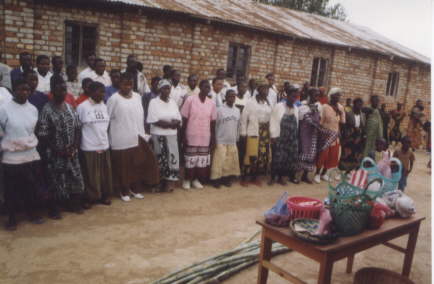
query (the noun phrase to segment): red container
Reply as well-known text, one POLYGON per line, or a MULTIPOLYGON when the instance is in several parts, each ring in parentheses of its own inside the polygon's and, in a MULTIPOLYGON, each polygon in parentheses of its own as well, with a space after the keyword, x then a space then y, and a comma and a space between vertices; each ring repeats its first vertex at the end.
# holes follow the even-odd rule
POLYGON ((320 210, 323 206, 323 202, 317 199, 311 198, 309 197, 296 196, 292 197, 288 197, 287 204, 290 216, 291 219, 302 218, 319 219, 320 214, 320 210))

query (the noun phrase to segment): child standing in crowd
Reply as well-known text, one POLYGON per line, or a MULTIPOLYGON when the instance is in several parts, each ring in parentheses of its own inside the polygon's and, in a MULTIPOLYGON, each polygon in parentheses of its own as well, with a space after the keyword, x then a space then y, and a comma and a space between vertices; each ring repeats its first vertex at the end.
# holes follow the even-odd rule
POLYGON ((211 173, 211 179, 213 182, 214 187, 218 188, 222 185, 229 187, 231 186, 231 178, 240 175, 239 160, 236 143, 238 134, 238 130, 240 115, 240 110, 236 107, 234 105, 236 94, 234 90, 230 89, 226 92, 226 101, 217 109, 216 132, 216 147, 213 154, 211 173))
POLYGON ((107 87, 105 87, 105 91, 104 102, 106 103, 111 96, 119 90, 119 85, 121 73, 119 69, 112 69, 110 72, 110 77, 112 85, 107 87))
POLYGON ((36 60, 36 62, 37 68, 36 68, 38 79, 38 83, 37 90, 43 93, 47 94, 50 90, 50 81, 52 74, 49 70, 50 68, 50 60, 48 56, 44 55, 39 55, 36 60))
POLYGON ((83 102, 87 100, 90 96, 90 90, 89 88, 93 81, 89 78, 84 78, 82 82, 82 88, 83 92, 76 101, 76 105, 78 106, 79 105, 83 102))
POLYGON ((203 188, 201 182, 209 178, 210 154, 210 150, 215 146, 215 133, 216 107, 214 103, 208 96, 211 88, 208 80, 202 80, 199 85, 200 91, 199 96, 192 96, 188 97, 182 107, 181 112, 183 119, 183 133, 185 160, 185 176, 183 184, 183 188, 187 190, 192 186, 199 189, 203 188))
POLYGON ((112 171, 108 137, 109 117, 107 108, 103 101, 105 92, 105 88, 103 84, 99 82, 91 82, 88 88, 89 99, 81 103, 77 108, 77 113, 82 126, 81 132, 82 168, 86 192, 86 203, 85 207, 89 207, 93 204, 98 202, 105 205, 111 205, 110 197, 112 190, 112 171))
POLYGON ((403 170, 402 168, 401 178, 399 182, 398 189, 402 191, 404 191, 407 185, 407 180, 408 176, 411 172, 412 171, 415 159, 415 156, 411 148, 411 141, 410 137, 406 136, 404 136, 401 140, 402 145, 400 150, 395 151, 394 156, 394 157, 399 159, 401 161, 403 170))
POLYGON ((28 99, 28 101, 38 109, 38 112, 41 112, 43 107, 48 101, 49 100, 47 95, 43 93, 36 90, 36 88, 38 84, 38 77, 36 71, 32 70, 27 70, 29 71, 24 72, 23 77, 24 79, 28 84, 30 88, 30 95, 28 99))
POLYGON ((59 207, 61 201, 67 201, 69 209, 79 214, 83 213, 81 200, 84 189, 84 184, 77 153, 80 143, 80 124, 75 111, 65 100, 67 95, 66 84, 62 77, 58 75, 54 75, 50 81, 52 98, 43 108, 40 114, 37 133, 42 147, 45 151, 44 156, 46 160, 48 180, 50 190, 52 197, 49 214, 52 219, 61 219, 59 207))
POLYGON ((267 99, 269 89, 268 84, 264 81, 258 83, 258 94, 248 101, 241 116, 240 133, 240 139, 245 140, 246 149, 245 151, 243 175, 241 184, 246 187, 248 184, 246 179, 249 175, 252 183, 258 186, 262 185, 261 181, 257 179, 258 175, 263 174, 267 174, 269 164, 270 152, 270 141, 269 124, 271 112, 271 106, 267 99))
POLYGON ((168 80, 164 79, 159 81, 158 88, 159 97, 152 99, 149 104, 149 111, 147 117, 147 122, 150 126, 150 132, 152 137, 154 152, 157 157, 160 170, 161 186, 161 190, 164 192, 169 192, 173 191, 175 181, 178 181, 179 175, 179 157, 177 133, 182 121, 178 106, 174 100, 170 99, 171 84, 168 80))
POLYGON ((6 227, 9 230, 15 230, 17 225, 16 213, 19 207, 20 201, 24 201, 26 211, 31 222, 35 224, 39 224, 43 223, 43 219, 36 214, 35 207, 36 191, 38 187, 40 177, 37 175, 40 157, 36 149, 38 140, 34 133, 38 117, 38 112, 36 108, 27 101, 30 94, 30 88, 26 81, 22 79, 18 79, 14 84, 13 99, 8 102, 4 103, 0 109, 0 127, 4 134, 1 141, 2 159, 2 164, 4 172, 5 186, 5 201, 9 217, 6 227))
POLYGON ((81 93, 81 85, 77 78, 77 67, 74 65, 68 65, 66 69, 66 73, 67 79, 66 83, 67 85, 67 92, 73 95, 75 100, 76 99, 77 99, 81 93))
POLYGON ((126 202, 130 201, 130 194, 135 198, 141 199, 145 198, 142 194, 137 192, 142 183, 153 186, 159 184, 159 175, 157 162, 153 152, 147 142, 150 137, 145 133, 143 108, 141 102, 141 98, 139 94, 133 91, 134 79, 130 73, 123 73, 121 76, 119 92, 115 93, 108 101, 107 106, 110 118, 109 137, 112 153, 113 182, 114 188, 118 189, 122 200, 126 202))

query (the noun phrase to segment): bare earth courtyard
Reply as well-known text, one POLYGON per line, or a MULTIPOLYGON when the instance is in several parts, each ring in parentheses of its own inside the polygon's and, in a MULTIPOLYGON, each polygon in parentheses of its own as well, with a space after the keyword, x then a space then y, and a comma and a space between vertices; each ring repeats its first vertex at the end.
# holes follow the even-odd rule
MULTIPOLYGON (((82 215, 65 213, 63 221, 48 220, 46 224, 38 226, 22 222, 16 232, 0 231, 0 283, 31 284, 64 283, 145 284, 177 269, 234 247, 258 230, 255 220, 278 199, 285 190, 291 195, 303 195, 324 198, 328 191, 325 183, 320 185, 292 185, 288 187, 277 186, 260 188, 253 186, 246 188, 236 185, 231 188, 215 189, 207 186, 204 190, 188 191, 178 189, 172 194, 146 194, 144 200, 134 200, 128 205, 116 199, 111 207, 97 206, 82 215)), ((415 200, 418 213, 427 216, 420 230, 410 279, 419 284, 431 283, 431 185, 431 175, 426 167, 429 157, 420 151, 416 156, 415 168, 409 179, 407 193, 415 200)), ((385 247, 378 246, 356 255, 354 271, 367 266, 383 267, 400 272, 404 255, 385 247)), ((275 261, 309 283, 316 283, 319 267, 316 263, 293 252, 276 257, 275 261)), ((256 265, 230 279, 224 283, 233 284, 256 283, 257 269, 256 265)), ((332 283, 341 284, 352 283, 353 275, 345 275, 345 260, 335 263, 332 283)), ((269 284, 288 283, 275 274, 270 273, 269 284)), ((394 242, 403 246, 406 242, 406 238, 400 238, 394 242)))

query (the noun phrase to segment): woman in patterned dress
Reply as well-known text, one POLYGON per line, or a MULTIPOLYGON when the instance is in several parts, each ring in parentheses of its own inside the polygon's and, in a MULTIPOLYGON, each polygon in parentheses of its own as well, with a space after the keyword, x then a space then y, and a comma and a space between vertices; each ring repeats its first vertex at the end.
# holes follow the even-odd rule
POLYGON ((60 219, 59 201, 68 201, 68 207, 74 212, 79 214, 83 213, 82 202, 81 198, 84 191, 84 184, 78 157, 78 148, 80 144, 80 124, 75 111, 69 104, 65 103, 65 99, 67 92, 66 84, 63 78, 59 75, 54 75, 51 79, 50 86, 53 97, 43 108, 40 114, 37 133, 44 150, 43 156, 46 155, 48 181, 51 194, 51 198, 49 216, 55 219, 60 219))
POLYGON ((179 160, 178 141, 177 136, 179 127, 180 127, 182 118, 177 105, 175 101, 170 99, 171 84, 168 80, 164 79, 159 81, 158 88, 160 95, 150 101, 148 110, 147 121, 150 125, 150 132, 152 136, 153 148, 157 158, 160 170, 160 176, 161 190, 167 192, 173 191, 173 183, 179 179, 179 160))
POLYGON ((275 181, 282 185, 286 185, 286 183, 283 179, 284 176, 288 176, 293 183, 299 183, 295 176, 298 154, 298 107, 294 105, 296 98, 297 89, 293 88, 289 88, 286 92, 286 99, 275 106, 272 112, 270 122, 270 133, 272 149, 271 176, 270 180, 268 184, 273 185, 275 181))

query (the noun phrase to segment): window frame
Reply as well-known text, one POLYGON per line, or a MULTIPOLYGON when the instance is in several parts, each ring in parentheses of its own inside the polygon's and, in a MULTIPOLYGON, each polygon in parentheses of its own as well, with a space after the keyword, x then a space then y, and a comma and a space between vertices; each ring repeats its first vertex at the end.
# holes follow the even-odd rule
POLYGON ((392 97, 396 98, 398 94, 399 85, 400 79, 400 73, 395 71, 393 71, 388 73, 388 78, 386 84, 386 96, 388 97, 392 97))
MULTIPOLYGON (((229 42, 228 46, 227 59, 226 68, 227 78, 231 78, 235 80, 236 80, 237 74, 237 66, 239 66, 240 62, 239 49, 242 48, 244 49, 246 53, 245 53, 244 74, 241 75, 244 75, 247 79, 249 72, 250 63, 251 57, 251 50, 252 50, 251 46, 244 44, 236 42, 229 42), (229 64, 233 64, 228 60, 230 60, 229 51, 230 53, 232 47, 237 47, 236 51, 234 55, 235 59, 235 63, 232 69, 232 71, 233 75, 229 76, 229 64)), ((233 57, 232 60, 233 62, 233 57)))
POLYGON ((314 57, 312 61, 311 73, 310 84, 311 86, 316 87, 326 86, 327 84, 327 79, 329 64, 329 59, 324 57, 314 57), (321 85, 320 83, 321 75, 321 71, 323 71, 322 80, 321 85), (314 61, 318 61, 317 65, 314 61), (316 70, 314 70, 315 64, 316 66, 316 70))
POLYGON ((69 25, 73 26, 74 25, 79 27, 79 33, 78 56, 78 61, 76 65, 78 68, 83 67, 87 66, 86 65, 85 59, 83 57, 83 42, 84 36, 83 31, 85 27, 88 28, 94 28, 95 30, 94 51, 96 53, 98 45, 99 33, 99 25, 95 23, 90 23, 77 21, 65 20, 64 23, 64 57, 65 63, 66 65, 71 64, 76 64, 73 62, 67 62, 67 26, 69 25))

